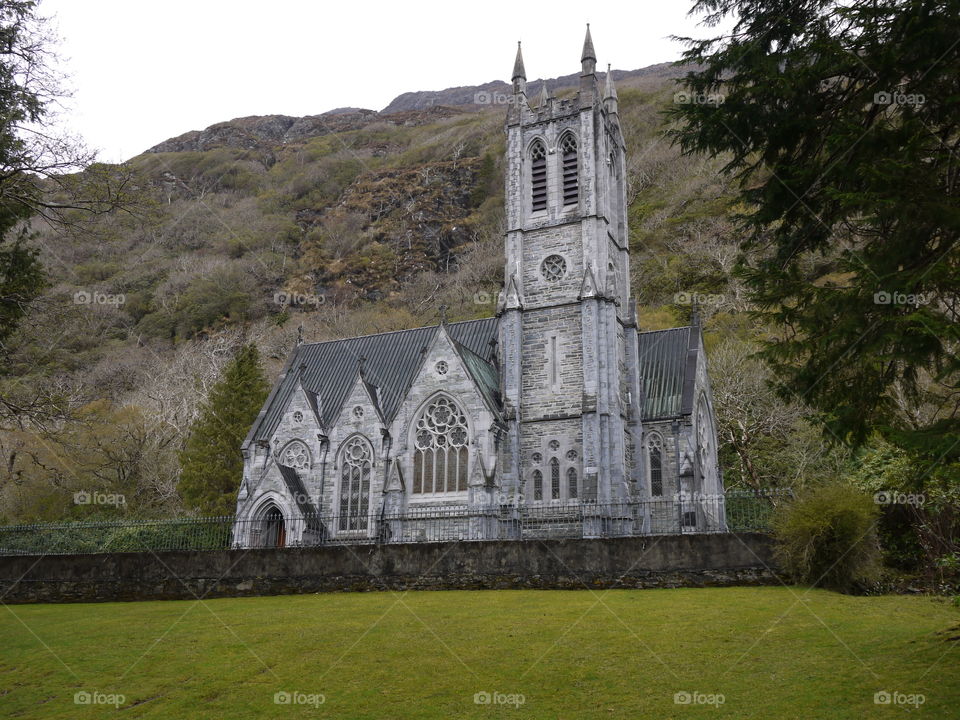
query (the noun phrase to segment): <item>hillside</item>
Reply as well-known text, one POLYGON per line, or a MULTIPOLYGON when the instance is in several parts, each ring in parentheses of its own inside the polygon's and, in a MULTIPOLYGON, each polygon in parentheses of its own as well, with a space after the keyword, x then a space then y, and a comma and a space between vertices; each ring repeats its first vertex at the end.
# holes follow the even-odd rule
MULTIPOLYGON (((72 413, 73 421, 38 430, 8 418, 0 435, 0 497, 7 518, 55 517, 78 511, 68 502, 71 488, 122 487, 141 512, 169 512, 178 510, 176 453, 210 385, 241 341, 256 341, 267 361, 267 376, 273 379, 299 335, 315 340, 437 323, 442 304, 452 320, 489 316, 502 279, 503 106, 465 103, 486 86, 401 95, 382 112, 350 108, 303 118, 271 116, 236 119, 163 141, 120 168, 130 175, 128 210, 91 218, 79 215, 64 229, 34 226, 50 284, 15 337, 4 392, 19 404, 52 399, 72 413)), ((730 273, 735 255, 729 189, 717 173, 721 161, 680 157, 665 136, 662 112, 673 101, 673 67, 660 65, 616 75, 629 158, 632 281, 644 330, 687 322, 691 293, 703 296, 711 344, 726 333, 748 339, 755 332, 730 273)), ((562 96, 570 93, 571 76, 547 81, 562 96)), ((729 447, 724 456, 732 474, 740 461, 729 447)))

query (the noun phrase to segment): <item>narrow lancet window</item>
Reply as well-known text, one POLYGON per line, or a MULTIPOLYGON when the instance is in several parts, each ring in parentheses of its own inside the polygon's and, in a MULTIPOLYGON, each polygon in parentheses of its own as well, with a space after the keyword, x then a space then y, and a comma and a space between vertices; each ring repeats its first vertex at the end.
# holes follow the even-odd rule
POLYGON ((578 157, 577 142, 573 135, 567 134, 563 139, 560 146, 562 161, 562 174, 563 182, 562 193, 564 206, 577 204, 579 200, 578 157))
POLYGON ((532 201, 532 211, 535 212, 546 210, 547 206, 547 179, 546 152, 542 142, 538 141, 533 146, 531 150, 531 179, 532 201))

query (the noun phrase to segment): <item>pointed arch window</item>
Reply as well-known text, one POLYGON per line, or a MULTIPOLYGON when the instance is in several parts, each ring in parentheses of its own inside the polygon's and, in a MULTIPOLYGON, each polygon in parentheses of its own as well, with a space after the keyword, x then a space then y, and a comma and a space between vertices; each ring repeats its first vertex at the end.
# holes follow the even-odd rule
POLYGON ((568 498, 572 500, 578 498, 578 477, 576 469, 570 466, 567 471, 568 494, 568 498))
POLYGON ((566 134, 560 144, 562 163, 562 193, 564 206, 577 204, 579 200, 578 155, 577 139, 571 134, 566 134))
POLYGON ((651 495, 655 497, 663 497, 663 491, 662 460, 663 442, 662 437, 656 433, 648 437, 648 447, 650 474, 650 479, 651 495))
POLYGON ((535 502, 543 499, 543 477, 540 470, 534 470, 533 475, 533 493, 535 502))
POLYGON ((542 142, 538 140, 533 145, 530 152, 531 164, 531 184, 532 212, 547 210, 547 176, 546 151, 542 142))
POLYGON ((551 483, 551 499, 556 500, 560 499, 560 465, 558 459, 554 457, 550 460, 551 483))
POLYGON ((468 427, 465 412, 448 396, 438 396, 426 406, 417 421, 415 439, 414 472, 412 492, 416 494, 463 492, 467 491, 468 463, 468 427))
POLYGON ((372 470, 372 451, 369 444, 361 436, 354 436, 343 446, 340 465, 339 530, 366 530, 368 525, 370 485, 372 470))
POLYGON ((299 440, 293 440, 284 447, 280 455, 280 464, 291 467, 297 470, 306 470, 310 468, 311 464, 311 459, 310 452, 306 444, 299 440))

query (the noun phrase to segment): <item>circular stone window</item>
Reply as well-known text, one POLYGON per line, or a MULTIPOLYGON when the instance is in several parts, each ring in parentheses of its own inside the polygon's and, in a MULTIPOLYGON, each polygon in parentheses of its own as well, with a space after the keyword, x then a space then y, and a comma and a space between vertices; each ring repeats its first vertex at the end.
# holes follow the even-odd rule
POLYGON ((549 447, 552 451, 556 452, 558 449, 559 451, 560 443, 556 440, 551 440, 549 443, 549 447))
POLYGON ((302 412, 298 411, 297 411, 293 413, 293 417, 294 421, 298 423, 302 422, 303 418, 303 416, 302 412))
POLYGON ((577 459, 578 455, 577 451, 575 450, 569 450, 567 453, 567 459, 571 461, 575 461, 577 459))
POLYGON ((436 363, 435 368, 436 372, 440 375, 444 375, 448 373, 448 363, 442 360, 436 363))
POLYGON ((354 407, 352 412, 354 417, 358 420, 364 418, 364 408, 359 406, 354 407))
POLYGON ((532 461, 538 464, 543 461, 542 460, 542 454, 536 452, 532 454, 532 461))
POLYGON ((559 255, 550 255, 543 260, 541 267, 541 273, 545 280, 549 282, 559 282, 565 276, 567 269, 567 265, 565 259, 559 255))

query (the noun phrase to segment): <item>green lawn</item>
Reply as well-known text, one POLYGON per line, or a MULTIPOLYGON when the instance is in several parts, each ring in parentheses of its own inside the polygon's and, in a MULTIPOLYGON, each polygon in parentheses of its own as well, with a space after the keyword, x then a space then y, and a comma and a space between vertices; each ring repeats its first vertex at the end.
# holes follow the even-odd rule
POLYGON ((76 705, 77 692, 124 695, 120 718, 480 718, 503 717, 584 718, 828 718, 901 717, 908 711, 928 717, 960 717, 960 610, 942 599, 892 596, 864 598, 782 587, 614 591, 514 591, 335 594, 179 602, 12 606, 0 607, 0 716, 7 718, 67 718, 114 717, 113 704, 76 705), (924 700, 918 712, 913 705, 876 705, 873 696, 880 691, 903 693, 896 700, 924 700), (275 704, 277 692, 297 693, 298 704, 275 704), (700 704, 676 704, 676 693, 696 693, 700 704), (489 705, 475 703, 475 693, 491 693, 489 705))

